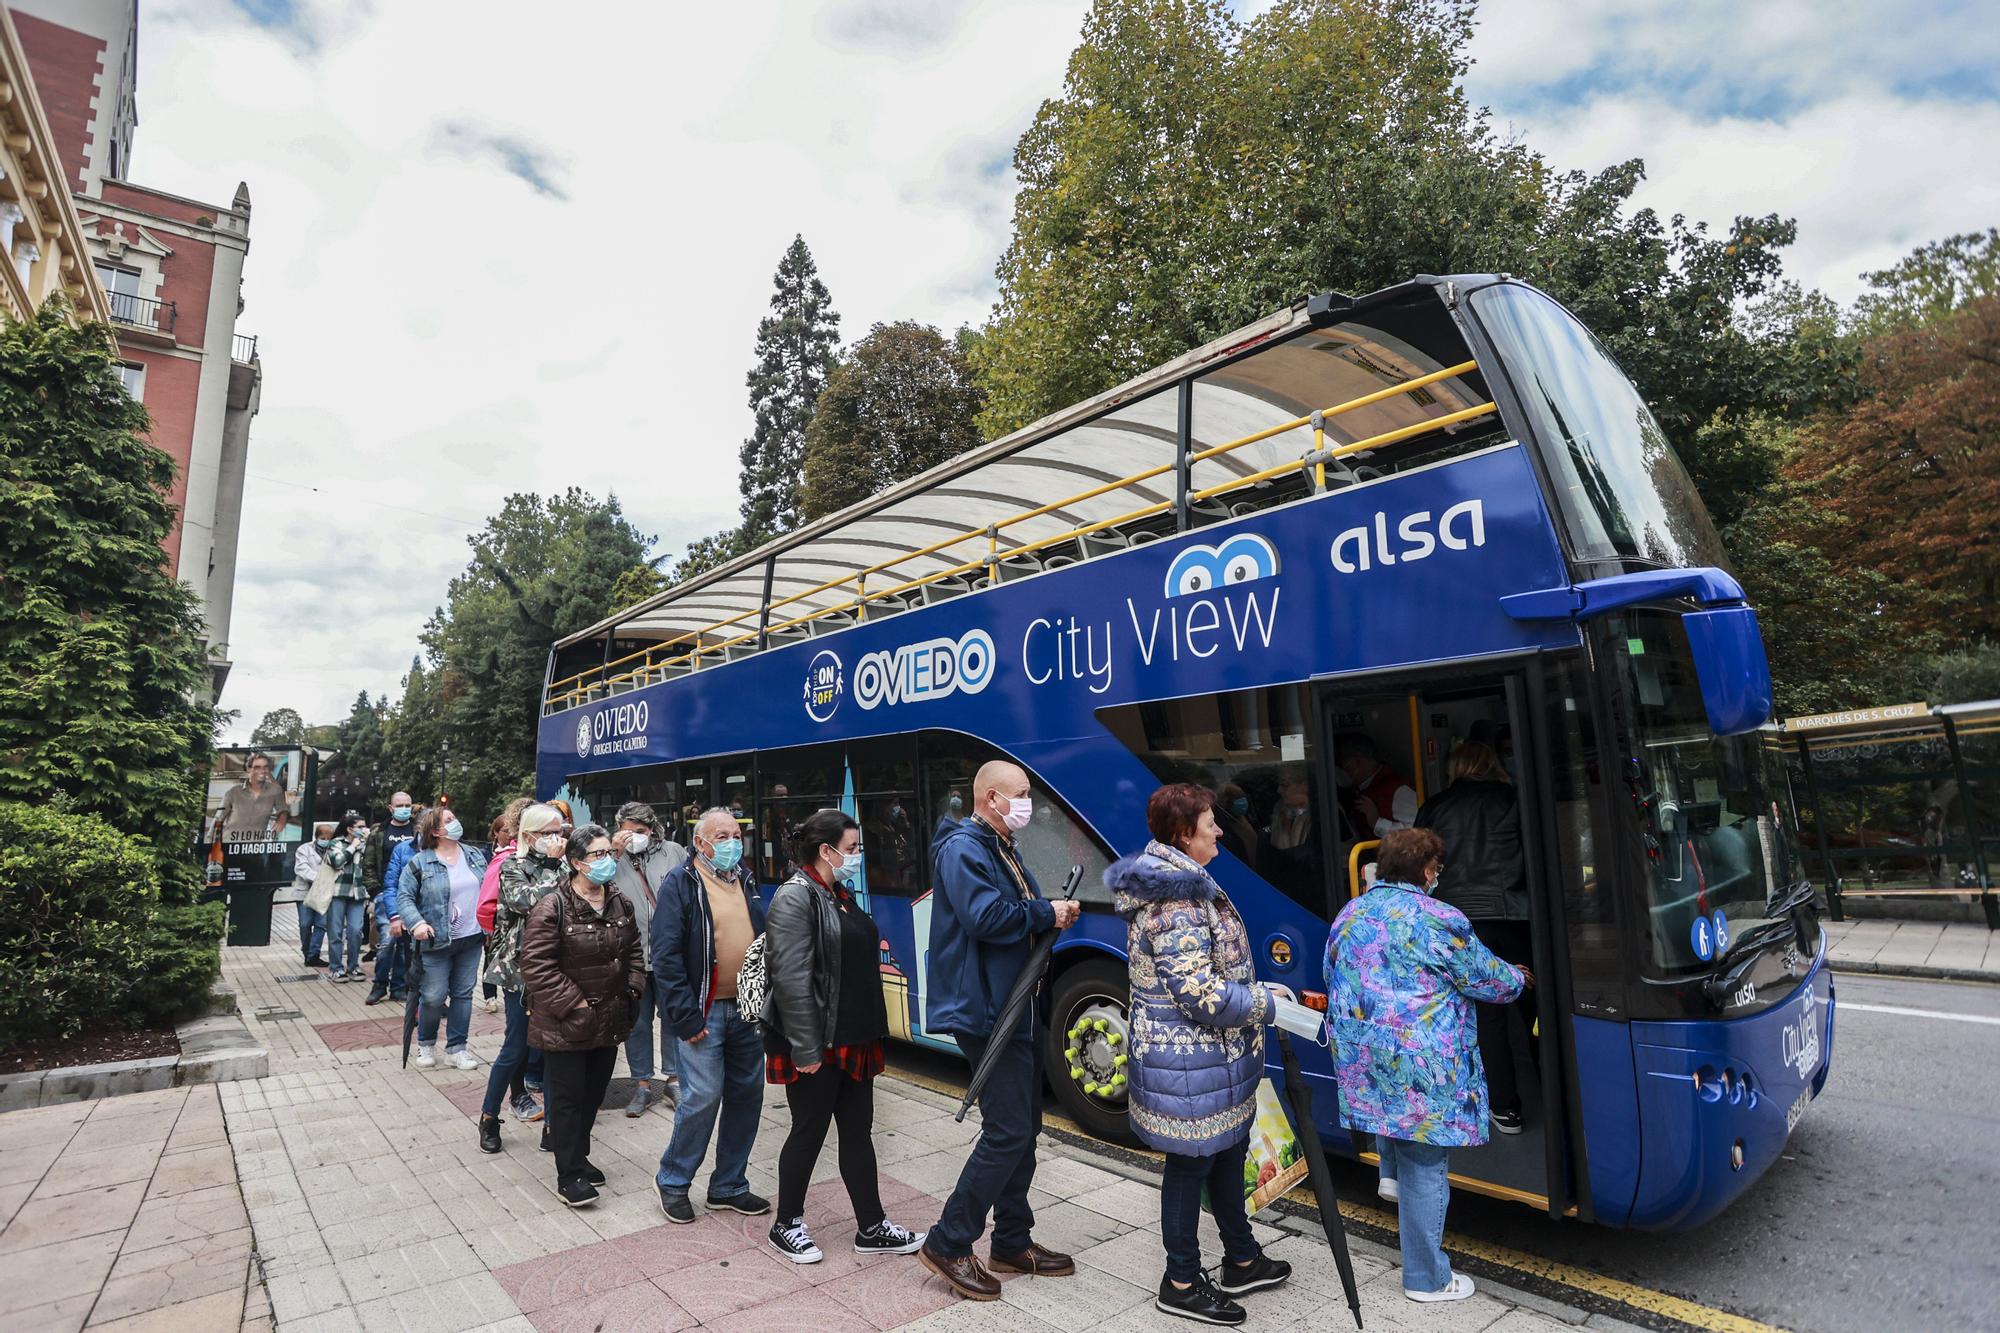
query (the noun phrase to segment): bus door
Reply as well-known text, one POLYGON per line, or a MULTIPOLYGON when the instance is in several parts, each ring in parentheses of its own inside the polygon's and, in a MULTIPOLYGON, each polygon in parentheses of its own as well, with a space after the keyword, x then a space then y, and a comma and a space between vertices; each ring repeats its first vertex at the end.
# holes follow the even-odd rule
MULTIPOLYGON (((1485 894, 1475 931, 1493 952, 1549 978, 1555 941, 1546 858, 1548 801, 1536 785, 1534 755, 1540 751, 1525 673, 1489 668, 1323 682, 1320 705, 1329 767, 1317 818, 1336 840, 1330 916, 1373 883, 1375 854, 1383 833, 1420 822, 1452 827, 1443 811, 1447 803, 1482 801, 1489 820, 1493 801, 1512 804, 1520 831, 1518 853, 1499 858, 1518 887, 1498 896, 1507 905, 1491 915, 1495 895, 1485 894), (1445 797, 1456 779, 1470 784, 1457 796, 1445 797)), ((1557 1032, 1561 1011, 1547 994, 1529 991, 1514 1005, 1474 1007, 1485 1023, 1480 1039, 1492 1106, 1515 1101, 1520 1119, 1502 1132, 1503 1119, 1492 1121, 1487 1145, 1451 1151, 1452 1178, 1467 1189, 1565 1212, 1571 1195, 1561 1153, 1567 1119, 1557 1032)), ((1486 868, 1455 857, 1448 837, 1440 896, 1450 901, 1455 878, 1472 890, 1492 879, 1486 868)), ((1378 1160, 1364 1143, 1363 1160, 1378 1160)))
POLYGON ((751 782, 751 756, 741 755, 683 764, 678 769, 680 806, 677 823, 677 838, 692 852, 694 833, 702 812, 712 808, 726 808, 735 813, 744 836, 747 855, 755 844, 755 794, 751 782))

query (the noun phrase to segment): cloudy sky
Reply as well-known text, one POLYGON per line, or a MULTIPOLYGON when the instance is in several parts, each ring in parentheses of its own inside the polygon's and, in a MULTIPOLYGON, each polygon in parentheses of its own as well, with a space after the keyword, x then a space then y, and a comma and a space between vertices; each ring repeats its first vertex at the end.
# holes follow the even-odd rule
MULTIPOLYGON (((1057 93, 1085 0, 793 0, 729 6, 597 3, 559 8, 485 0, 142 0, 136 181, 217 202, 247 180, 255 206, 241 330, 261 337, 267 380, 254 431, 226 706, 241 710, 240 738, 266 710, 289 705, 314 722, 341 718, 359 689, 397 696, 421 626, 467 558, 465 539, 511 490, 615 490, 641 529, 672 551, 733 518, 736 449, 751 425, 742 382, 776 258, 796 231, 811 244, 850 339, 876 321, 915 317, 948 328, 986 316, 1012 207, 1011 147, 1042 99, 1057 93)), ((1640 155, 1650 171, 1639 202, 1725 225, 1735 213, 1791 212, 1803 231, 1788 265, 1799 278, 1851 300, 1859 277, 1928 238, 2000 223, 2000 31, 1969 3, 1848 4, 1487 0, 1474 50, 1473 96, 1557 165, 1594 169, 1640 155)))

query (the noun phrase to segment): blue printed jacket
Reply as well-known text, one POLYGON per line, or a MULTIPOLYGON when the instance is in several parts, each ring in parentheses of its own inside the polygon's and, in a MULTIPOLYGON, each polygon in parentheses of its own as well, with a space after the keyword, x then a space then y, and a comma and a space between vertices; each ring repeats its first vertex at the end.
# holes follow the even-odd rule
POLYGON ((1524 978, 1518 969, 1494 956, 1474 935, 1464 914, 1407 883, 1381 883, 1347 905, 1332 924, 1325 959, 1330 1020, 1343 1122, 1350 1128, 1443 1147, 1480 1145, 1488 1139, 1488 1092, 1476 1038, 1472 1001, 1507 1002, 1520 995, 1524 978))

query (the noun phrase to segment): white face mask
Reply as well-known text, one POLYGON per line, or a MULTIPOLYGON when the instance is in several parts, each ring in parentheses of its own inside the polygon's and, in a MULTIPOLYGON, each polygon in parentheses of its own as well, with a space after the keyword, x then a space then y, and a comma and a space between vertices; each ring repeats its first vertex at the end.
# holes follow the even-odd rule
POLYGON ((1018 831, 1026 827, 1032 819, 1033 803, 1030 797, 1009 798, 1009 808, 1002 821, 1010 831, 1018 831))
POLYGON ((532 843, 533 848, 546 858, 554 858, 563 854, 567 839, 558 833, 541 836, 532 843))
POLYGON ((634 832, 629 838, 627 848, 629 853, 636 856, 645 852, 650 845, 650 834, 634 832))

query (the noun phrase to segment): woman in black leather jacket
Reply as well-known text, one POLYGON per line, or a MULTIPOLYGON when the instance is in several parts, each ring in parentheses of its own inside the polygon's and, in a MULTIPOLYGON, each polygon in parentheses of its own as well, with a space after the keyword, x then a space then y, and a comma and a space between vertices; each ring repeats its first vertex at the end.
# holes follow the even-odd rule
MULTIPOLYGON (((1448 787, 1422 805, 1414 825, 1437 833, 1445 845, 1444 864, 1432 896, 1463 911, 1479 941, 1503 960, 1518 966, 1532 966, 1529 910, 1519 809, 1515 791, 1496 752, 1483 742, 1466 741, 1453 750, 1447 762, 1448 787)), ((1477 1010, 1478 1041, 1489 1087, 1492 1125, 1503 1134, 1520 1134, 1524 1127, 1521 1098, 1509 1039, 1509 1008, 1520 1008, 1524 1034, 1531 1030, 1533 1000, 1525 996, 1512 1006, 1479 1003, 1477 1010)))
POLYGON ((887 1219, 880 1201, 872 1136, 872 1085, 884 1066, 883 1041, 889 1033, 880 974, 880 930, 849 892, 862 867, 861 833, 854 819, 830 808, 813 814, 794 831, 794 875, 776 890, 766 915, 766 969, 769 986, 766 1023, 767 1082, 784 1086, 794 1123, 779 1156, 777 1215, 768 1237, 773 1247, 794 1263, 817 1263, 823 1256, 807 1229, 804 1216, 806 1190, 831 1123, 839 1127, 839 1169, 857 1220, 853 1249, 862 1255, 915 1253, 925 1238, 887 1219))

